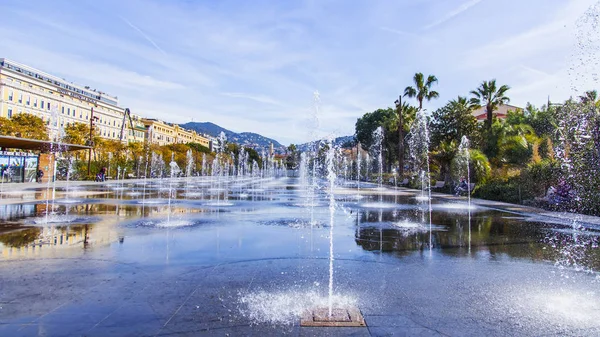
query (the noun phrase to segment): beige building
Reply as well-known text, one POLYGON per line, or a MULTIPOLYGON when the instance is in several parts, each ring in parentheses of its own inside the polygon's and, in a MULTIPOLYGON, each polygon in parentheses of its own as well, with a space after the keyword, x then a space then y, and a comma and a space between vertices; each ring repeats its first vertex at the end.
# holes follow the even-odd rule
POLYGON ((93 123, 102 138, 127 142, 141 142, 148 141, 160 145, 195 142, 210 148, 210 140, 206 137, 190 130, 154 119, 145 119, 140 116, 131 113, 128 117, 124 108, 119 107, 117 97, 86 87, 80 86, 44 72, 4 58, 0 58, 0 117, 10 118, 19 113, 29 113, 39 117, 47 123, 49 133, 53 139, 59 137, 59 129, 75 122, 89 124, 93 118, 93 123), (122 127, 125 134, 121 137, 122 127))
POLYGON ((176 135, 175 128, 171 125, 156 119, 145 119, 145 118, 141 120, 144 123, 146 131, 146 140, 152 144, 156 144, 160 146, 176 143, 175 142, 176 135))
POLYGON ((180 143, 184 144, 187 143, 198 143, 209 148, 210 144, 210 140, 202 135, 198 134, 192 130, 187 130, 179 126, 168 123, 155 119, 142 119, 143 122, 146 128, 146 140, 150 141, 150 143, 157 144, 160 146, 171 144, 180 143))
POLYGON ((176 137, 175 142, 178 143, 198 143, 208 148, 210 144, 209 139, 202 136, 198 134, 193 130, 187 130, 175 124, 176 137))
MULTIPOLYGON (((56 138, 61 127, 77 122, 89 124, 91 118, 94 118, 94 123, 103 139, 119 140, 124 116, 124 109, 118 106, 118 98, 96 90, 74 84, 63 79, 7 59, 0 58, 0 116, 9 118, 19 113, 27 113, 35 115, 43 119, 47 123, 51 137, 56 138)), ((141 128, 136 131, 141 137, 143 133, 141 128)), ((133 132, 126 123, 127 133, 133 132)))

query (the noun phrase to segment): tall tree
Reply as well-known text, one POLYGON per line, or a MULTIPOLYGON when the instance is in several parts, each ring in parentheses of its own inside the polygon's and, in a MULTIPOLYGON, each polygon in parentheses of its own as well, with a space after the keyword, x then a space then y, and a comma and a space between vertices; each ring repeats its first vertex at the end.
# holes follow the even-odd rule
POLYGON ((402 96, 399 96, 398 100, 395 101, 398 119, 398 154, 399 168, 398 173, 401 178, 404 173, 404 155, 405 151, 404 140, 404 132, 405 128, 408 129, 408 127, 414 118, 416 114, 416 108, 402 101, 402 96))
POLYGON ((480 107, 485 105, 486 111, 486 129, 490 132, 492 125, 493 113, 500 105, 508 104, 511 100, 506 96, 506 92, 511 88, 505 84, 497 88, 496 80, 493 79, 489 81, 483 81, 481 85, 477 89, 470 92, 474 97, 470 100, 472 104, 480 107))
POLYGON ((295 144, 290 144, 287 148, 286 165, 287 169, 293 170, 292 169, 297 169, 299 162, 299 154, 297 150, 297 148, 295 144))
POLYGON ((457 145, 461 142, 462 136, 466 136, 470 139, 472 144, 477 142, 477 123, 476 119, 472 114, 474 107, 465 97, 458 96, 457 99, 451 101, 443 107, 432 112, 432 120, 430 126, 431 144, 432 148, 437 148, 441 143, 454 141, 457 145))
POLYGON ((410 86, 406 87, 404 91, 404 96, 412 98, 416 97, 419 104, 419 110, 423 109, 422 108, 422 104, 424 99, 428 101, 434 98, 439 98, 439 93, 431 89, 433 84, 437 83, 437 78, 433 75, 428 75, 426 82, 424 79, 424 75, 421 73, 416 73, 413 78, 415 86, 414 87, 410 86))
POLYGON ((395 110, 391 108, 379 109, 373 112, 364 114, 362 117, 357 120, 355 127, 355 136, 357 140, 365 150, 371 151, 376 150, 372 147, 375 143, 374 131, 380 126, 382 127, 385 136, 383 142, 383 159, 385 163, 388 163, 387 167, 396 160, 396 153, 398 139, 397 138, 397 132, 398 123, 397 114, 395 110))
POLYGON ((44 140, 49 140, 48 131, 45 123, 40 117, 26 113, 20 113, 15 115, 10 119, 0 117, 0 134, 3 135, 29 139, 44 140))
MULTIPOLYGON (((85 145, 89 143, 90 128, 88 124, 84 123, 76 122, 66 125, 64 128, 64 135, 62 139, 64 143, 81 145, 85 145)), ((100 141, 100 137, 99 132, 96 127, 92 136, 94 143, 100 141)))

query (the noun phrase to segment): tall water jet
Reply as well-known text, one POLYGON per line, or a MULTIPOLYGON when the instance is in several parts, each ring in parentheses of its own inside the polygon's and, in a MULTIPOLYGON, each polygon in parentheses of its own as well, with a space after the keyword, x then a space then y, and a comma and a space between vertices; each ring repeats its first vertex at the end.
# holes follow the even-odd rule
POLYGON ((432 248, 432 218, 431 195, 431 183, 429 165, 429 135, 427 117, 423 110, 419 110, 416 115, 416 119, 412 124, 409 134, 409 146, 413 171, 420 175, 422 184, 422 190, 427 189, 428 193, 427 200, 428 198, 429 228, 429 247, 432 248))
POLYGON ((370 182, 370 157, 368 153, 366 153, 365 156, 365 167, 366 171, 365 178, 367 182, 370 182))
POLYGON ((193 150, 189 149, 186 154, 186 173, 185 171, 186 177, 191 177, 193 173, 194 167, 194 160, 193 156, 192 151, 193 150))
POLYGON ((357 145, 357 156, 356 160, 357 172, 357 193, 359 197, 360 195, 360 190, 361 172, 361 155, 357 145))
POLYGON ((378 163, 378 176, 379 200, 380 204, 383 200, 382 193, 383 185, 382 187, 383 181, 383 137, 384 137, 383 133, 383 129, 380 125, 375 131, 373 135, 374 137, 374 154, 377 159, 378 163))
POLYGON ((52 182, 52 201, 53 199, 52 208, 52 212, 54 209, 55 191, 56 169, 56 155, 58 152, 57 144, 56 143, 60 137, 59 124, 58 109, 58 105, 56 104, 51 108, 50 125, 50 138, 54 141, 51 145, 50 152, 54 162, 53 173, 52 178, 48 177, 46 192, 46 209, 45 220, 48 224, 50 211, 49 204, 49 199, 48 194, 50 191, 50 185, 52 182))
POLYGON ((458 166, 459 176, 463 177, 463 173, 466 173, 467 187, 468 213, 468 222, 469 230, 468 235, 469 251, 471 247, 471 194, 470 171, 470 154, 469 150, 470 146, 469 140, 464 134, 458 149, 457 158, 457 162, 458 166))
POLYGON ((174 154, 173 152, 172 156, 170 164, 169 163, 170 169, 169 191, 168 206, 168 215, 167 222, 170 222, 171 208, 171 201, 173 193, 172 190, 173 179, 178 175, 180 171, 179 167, 175 161, 174 160, 174 154))
POLYGON ((327 177, 329 184, 329 199, 330 227, 329 236, 330 240, 329 251, 329 279, 328 296, 329 316, 331 317, 333 313, 333 263, 334 259, 333 238, 335 208, 334 188, 336 176, 334 167, 335 153, 335 149, 331 138, 329 141, 329 148, 327 152, 326 162, 327 168, 327 177))

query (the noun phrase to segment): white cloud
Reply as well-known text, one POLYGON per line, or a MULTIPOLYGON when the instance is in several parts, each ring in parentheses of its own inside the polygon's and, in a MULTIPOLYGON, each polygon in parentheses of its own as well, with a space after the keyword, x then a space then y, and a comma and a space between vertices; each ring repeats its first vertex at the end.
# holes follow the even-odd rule
POLYGON ((220 94, 222 95, 234 98, 242 98, 252 100, 261 103, 263 103, 275 105, 282 105, 280 102, 272 98, 265 95, 255 95, 244 93, 224 92, 220 94))
POLYGON ((493 2, 467 1, 443 14, 419 33, 414 34, 440 5, 435 1, 398 2, 385 0, 377 3, 311 1, 307 2, 241 3, 220 2, 211 5, 201 2, 142 0, 121 1, 107 0, 103 2, 85 2, 76 4, 15 2, 7 9, 10 13, 0 24, 0 48, 6 56, 76 82, 119 96, 121 104, 142 115, 174 122, 211 121, 231 130, 257 132, 284 142, 306 142, 311 133, 306 122, 310 117, 313 90, 320 90, 322 99, 319 134, 351 135, 357 118, 367 112, 390 106, 416 72, 435 74, 440 81, 436 88, 443 97, 426 105, 429 111, 460 94, 465 95, 484 79, 495 78, 511 86, 511 97, 515 103, 528 100, 544 102, 548 94, 562 98, 568 95, 568 59, 574 40, 573 23, 587 7, 586 1, 548 2, 544 0, 493 2), (470 14, 492 7, 494 17, 508 25, 492 32, 474 29, 489 19, 470 14), (545 6, 544 15, 526 15, 538 11, 541 5, 545 6))

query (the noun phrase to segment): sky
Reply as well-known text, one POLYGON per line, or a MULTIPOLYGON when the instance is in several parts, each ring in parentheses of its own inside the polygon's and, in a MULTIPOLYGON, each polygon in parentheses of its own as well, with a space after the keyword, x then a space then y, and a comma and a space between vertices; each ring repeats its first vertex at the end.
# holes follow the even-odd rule
POLYGON ((425 103, 424 108, 431 112, 459 95, 466 96, 484 80, 494 79, 511 87, 508 93, 512 105, 523 106, 529 102, 539 107, 550 99, 556 103, 586 90, 597 88, 598 60, 596 56, 600 5, 591 0, 376 0, 215 1, 211 0, 116 0, 90 1, 2 0, 0 4, 0 56, 31 66, 81 85, 86 85, 119 97, 120 105, 141 116, 176 123, 209 121, 236 132, 256 132, 285 144, 306 142, 313 137, 353 135, 355 122, 365 113, 392 106, 416 72, 436 75, 439 83, 433 88, 440 93, 439 99, 425 103))

